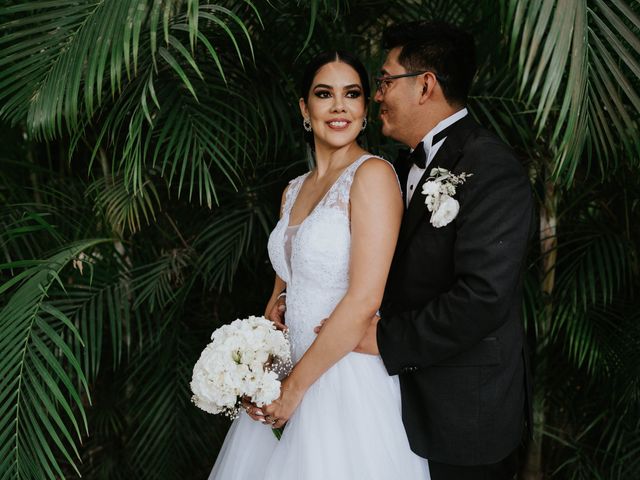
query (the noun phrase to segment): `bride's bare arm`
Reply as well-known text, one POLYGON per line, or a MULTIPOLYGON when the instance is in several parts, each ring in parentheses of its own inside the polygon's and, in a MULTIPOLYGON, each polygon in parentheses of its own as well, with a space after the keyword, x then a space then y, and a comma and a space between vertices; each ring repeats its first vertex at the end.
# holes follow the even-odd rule
POLYGON ((290 417, 308 388, 329 368, 358 345, 381 302, 399 231, 403 209, 400 189, 393 169, 386 161, 371 158, 358 169, 351 187, 351 239, 350 282, 347 292, 325 323, 317 337, 282 385, 281 397, 265 409, 270 419, 279 419, 274 426, 279 427, 290 417))

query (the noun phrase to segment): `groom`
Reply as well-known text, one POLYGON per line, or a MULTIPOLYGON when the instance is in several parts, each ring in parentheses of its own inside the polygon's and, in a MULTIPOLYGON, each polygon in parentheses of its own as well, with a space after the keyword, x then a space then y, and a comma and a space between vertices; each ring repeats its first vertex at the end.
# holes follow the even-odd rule
POLYGON ((382 42, 388 51, 374 100, 379 103, 383 134, 411 147, 412 153, 395 164, 404 195, 406 209, 378 323, 374 322, 357 350, 366 353, 379 353, 390 375, 400 375, 403 421, 413 451, 429 460, 432 480, 513 479, 517 469, 517 451, 529 413, 530 391, 522 313, 522 278, 532 221, 532 195, 527 175, 509 147, 471 118, 465 106, 476 67, 473 37, 449 24, 417 22, 387 28, 382 42), (453 186, 459 207, 456 215, 455 202, 443 202, 440 210, 429 211, 423 186, 435 167, 459 176, 465 173, 465 183, 439 182, 453 186))

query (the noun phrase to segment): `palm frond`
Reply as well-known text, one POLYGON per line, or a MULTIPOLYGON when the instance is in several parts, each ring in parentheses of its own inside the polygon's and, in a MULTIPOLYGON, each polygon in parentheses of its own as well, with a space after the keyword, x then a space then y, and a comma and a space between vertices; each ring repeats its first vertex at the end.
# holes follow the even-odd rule
MULTIPOLYGON (((206 477, 208 470, 196 474, 198 468, 203 465, 210 468, 212 459, 202 462, 192 460, 210 457, 214 426, 224 423, 198 410, 190 401, 191 395, 189 386, 193 365, 206 339, 199 337, 184 327, 183 322, 170 322, 171 312, 166 312, 166 320, 171 326, 164 329, 161 341, 147 347, 131 364, 130 380, 138 385, 129 399, 135 427, 130 440, 131 457, 135 460, 135 469, 137 478, 151 479, 155 478, 178 479, 190 476, 206 477), (200 431, 199 436, 194 436, 193 431, 200 431)), ((219 437, 216 443, 222 442, 219 437)))
MULTIPOLYGON (((269 144, 260 140, 265 137, 266 123, 262 106, 264 101, 252 92, 244 73, 237 71, 233 75, 234 83, 227 87, 220 81, 213 80, 206 82, 193 78, 200 99, 200 103, 171 76, 162 77, 159 88, 153 88, 156 107, 139 100, 148 91, 152 91, 148 81, 140 81, 119 98, 106 117, 98 134, 93 156, 97 156, 102 147, 113 152, 112 160, 115 171, 123 176, 125 189, 138 196, 150 173, 158 174, 166 180, 170 188, 175 186, 178 197, 185 195, 211 208, 218 201, 217 190, 222 183, 229 183, 236 189, 240 181, 240 168, 243 163, 258 161, 269 144)), ((215 65, 201 62, 201 71, 210 79, 215 65)))
POLYGON ((77 328, 82 342, 74 342, 68 337, 67 342, 71 345, 77 358, 81 360, 82 369, 90 383, 98 377, 103 362, 107 357, 104 350, 109 347, 112 364, 108 368, 117 369, 122 362, 124 352, 129 352, 135 340, 134 333, 143 331, 138 312, 132 309, 130 269, 114 248, 110 246, 93 252, 89 255, 83 252, 73 262, 75 273, 66 286, 66 292, 50 301, 70 319, 77 328))
POLYGON ((77 243, 69 246, 44 261, 4 264, 0 268, 5 269, 31 263, 19 276, 19 282, 8 282, 0 287, 0 293, 13 289, 8 301, 0 312, 0 327, 4 333, 0 344, 0 376, 2 383, 0 405, 3 405, 0 417, 0 443, 3 447, 3 478, 7 475, 23 478, 57 478, 63 475, 57 455, 61 455, 77 470, 75 463, 79 458, 78 445, 82 430, 87 431, 85 405, 81 395, 88 393, 88 385, 79 360, 64 340, 65 332, 70 332, 79 340, 76 327, 66 315, 48 299, 49 291, 58 286, 64 288, 60 276, 62 269, 82 252, 108 241, 97 239, 77 243))
POLYGON ((95 199, 95 207, 103 213, 114 232, 122 236, 127 228, 132 234, 138 232, 144 224, 148 224, 156 218, 156 211, 161 210, 160 198, 157 190, 152 180, 148 179, 143 180, 140 188, 133 192, 128 191, 121 176, 115 177, 101 178, 93 183, 87 191, 87 196, 95 199))
POLYGON ((511 0, 505 10, 505 24, 510 26, 511 51, 517 62, 520 79, 520 90, 529 103, 535 100, 538 134, 550 136, 549 142, 558 151, 555 155, 555 176, 566 183, 571 181, 585 152, 589 161, 597 154, 600 163, 596 165, 601 176, 610 165, 614 167, 624 160, 638 156, 638 147, 629 140, 638 136, 637 122, 640 112, 640 100, 635 79, 640 71, 640 37, 637 32, 640 25, 637 8, 619 0, 608 3, 598 0, 576 2, 560 0, 522 1, 511 0), (603 159, 607 157, 611 158, 611 165, 603 159), (617 139, 622 140, 622 149, 617 139))
POLYGON ((226 23, 239 24, 243 31, 242 36, 250 40, 244 24, 231 10, 215 5, 199 6, 197 0, 187 0, 186 13, 181 13, 180 3, 169 0, 124 0, 115 2, 106 0, 62 0, 14 5, 0 9, 0 17, 9 19, 0 28, 5 33, 0 39, 2 54, 0 77, 0 117, 15 122, 26 118, 29 129, 37 135, 49 139, 63 133, 65 121, 68 131, 75 132, 81 121, 81 114, 92 117, 97 107, 110 97, 117 97, 132 78, 141 75, 146 79, 160 62, 174 70, 195 97, 195 92, 178 59, 183 59, 199 73, 191 52, 171 32, 173 28, 187 30, 192 51, 198 39, 207 45, 209 51, 217 61, 218 54, 198 28, 203 22, 222 30, 237 45, 236 34, 226 23), (163 46, 158 45, 158 34, 164 39, 163 46), (148 27, 148 36, 141 33, 148 27))
POLYGON ((175 249, 165 252, 161 258, 154 262, 135 268, 132 272, 132 293, 135 299, 133 307, 138 310, 143 304, 149 313, 162 312, 170 304, 175 302, 177 293, 184 283, 188 267, 192 267, 194 254, 191 248, 175 249))
POLYGON ((603 229, 593 217, 586 216, 582 222, 572 228, 567 240, 561 242, 560 250, 571 254, 560 254, 557 268, 554 322, 550 333, 554 338, 562 335, 566 343, 568 356, 579 368, 585 366, 590 373, 611 371, 613 366, 609 357, 609 346, 618 343, 624 334, 619 328, 626 323, 615 313, 614 300, 624 292, 624 286, 629 284, 632 275, 633 257, 629 254, 634 251, 625 236, 610 229, 603 229))
POLYGON ((197 263, 199 272, 204 278, 208 285, 220 289, 226 286, 230 289, 237 269, 244 256, 249 252, 251 247, 263 234, 265 239, 271 228, 271 215, 257 204, 249 208, 217 212, 210 224, 206 227, 195 241, 194 245, 201 253, 197 263))

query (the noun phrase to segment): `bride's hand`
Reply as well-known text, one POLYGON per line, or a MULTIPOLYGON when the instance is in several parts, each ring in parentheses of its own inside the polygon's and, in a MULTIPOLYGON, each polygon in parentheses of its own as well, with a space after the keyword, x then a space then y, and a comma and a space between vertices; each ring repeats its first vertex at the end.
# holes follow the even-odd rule
POLYGON ((295 387, 294 383, 289 376, 282 381, 281 388, 281 393, 279 398, 269 405, 263 407, 266 423, 271 425, 274 428, 282 428, 293 414, 301 401, 303 397, 304 393, 295 387))
POLYGON ((253 420, 263 423, 267 422, 264 417, 264 413, 262 409, 253 403, 251 402, 251 398, 243 395, 241 402, 243 408, 246 412, 253 420))
POLYGON ((286 331, 289 329, 285 324, 286 301, 286 297, 284 296, 276 300, 270 311, 267 316, 268 319, 274 323, 277 329, 282 331, 286 331))

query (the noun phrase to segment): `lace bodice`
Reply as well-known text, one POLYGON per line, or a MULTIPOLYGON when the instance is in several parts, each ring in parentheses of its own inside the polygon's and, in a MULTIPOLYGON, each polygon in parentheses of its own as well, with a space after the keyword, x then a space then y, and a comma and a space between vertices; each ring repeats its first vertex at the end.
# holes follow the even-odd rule
POLYGON ((328 317, 346 292, 349 281, 349 265, 351 238, 350 225, 350 191, 354 176, 359 166, 371 156, 367 154, 356 160, 344 170, 319 203, 299 225, 291 246, 291 253, 289 259, 285 247, 285 236, 289 222, 290 213, 301 187, 309 172, 292 180, 287 190, 281 218, 269 237, 268 250, 271 262, 275 271, 287 284, 287 301, 286 322, 290 330, 294 358, 296 362, 316 337, 313 330, 321 320, 328 317))

